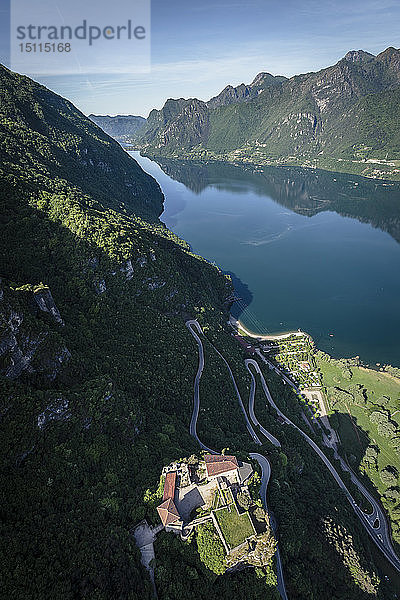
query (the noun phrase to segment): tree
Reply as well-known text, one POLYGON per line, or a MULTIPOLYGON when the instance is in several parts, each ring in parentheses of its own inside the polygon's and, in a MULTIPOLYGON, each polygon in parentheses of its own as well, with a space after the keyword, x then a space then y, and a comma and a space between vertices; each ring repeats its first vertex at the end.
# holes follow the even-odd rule
POLYGON ((330 398, 331 404, 333 407, 337 403, 350 403, 354 402, 354 398, 353 394, 352 394, 347 391, 337 387, 328 388, 328 394, 330 398))
POLYGON ((364 462, 369 466, 376 466, 379 450, 380 449, 375 446, 368 446, 365 452, 364 458, 364 462))
POLYGON ((194 465, 198 464, 198 457, 197 459, 196 455, 192 454, 188 459, 188 464, 193 466, 194 465))
POLYGON ((245 510, 249 509, 252 503, 251 499, 248 494, 244 493, 239 493, 237 496, 237 501, 240 507, 241 507, 245 510))
POLYGON ((279 454, 281 461, 282 466, 285 467, 287 466, 288 460, 286 454, 282 452, 279 453, 279 454))
POLYGON ((205 566, 218 575, 224 573, 226 566, 226 562, 224 550, 222 543, 216 532, 212 523, 207 522, 197 528, 197 533, 196 540, 199 554, 201 559, 205 566))
POLYGON ((254 516, 258 522, 262 523, 264 521, 268 522, 269 521, 267 513, 261 508, 262 507, 257 506, 254 511, 254 516))
POLYGON ((390 501, 394 502, 398 502, 400 499, 400 488, 397 486, 393 487, 391 487, 387 489, 384 495, 390 501))
POLYGON ((386 395, 383 395, 378 398, 377 403, 384 406, 390 403, 390 397, 386 395))
POLYGON ((397 482, 398 475, 398 471, 394 466, 390 465, 389 465, 380 471, 380 478, 382 482, 383 483, 387 486, 392 485, 397 482))
POLYGON ((345 379, 350 380, 351 380, 353 374, 352 373, 351 369, 347 367, 342 369, 342 374, 345 379))
POLYGON ((395 435, 396 433, 396 427, 395 425, 392 421, 388 420, 385 422, 379 423, 378 426, 378 433, 384 437, 388 437, 389 438, 395 435))
POLYGON ((370 421, 377 424, 387 423, 389 418, 387 412, 388 411, 381 410, 377 410, 372 412, 369 417, 370 421))

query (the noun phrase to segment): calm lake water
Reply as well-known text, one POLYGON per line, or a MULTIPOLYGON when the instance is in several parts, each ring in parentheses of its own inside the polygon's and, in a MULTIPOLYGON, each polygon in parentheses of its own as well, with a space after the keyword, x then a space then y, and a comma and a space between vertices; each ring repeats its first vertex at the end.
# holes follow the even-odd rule
POLYGON ((240 301, 231 310, 247 328, 257 333, 273 333, 301 328, 312 335, 318 347, 336 357, 359 355, 364 362, 400 365, 400 185, 377 182, 354 176, 295 168, 258 168, 219 164, 194 163, 187 161, 163 161, 158 164, 131 151, 140 165, 159 182, 165 196, 165 210, 160 220, 190 244, 194 250, 232 275, 240 301))

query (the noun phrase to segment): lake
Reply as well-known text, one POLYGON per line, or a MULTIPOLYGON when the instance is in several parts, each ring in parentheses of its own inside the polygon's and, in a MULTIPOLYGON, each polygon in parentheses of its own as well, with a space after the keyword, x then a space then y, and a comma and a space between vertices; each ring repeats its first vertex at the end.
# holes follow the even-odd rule
POLYGON ((400 184, 376 181, 350 175, 288 167, 255 167, 225 164, 162 160, 159 164, 134 152, 130 152, 143 168, 159 182, 165 196, 165 209, 161 219, 168 227, 189 243, 195 252, 216 263, 222 270, 231 274, 239 300, 232 308, 232 313, 250 330, 256 333, 273 333, 301 329, 311 334, 319 348, 336 357, 359 355, 364 363, 400 364, 400 184))

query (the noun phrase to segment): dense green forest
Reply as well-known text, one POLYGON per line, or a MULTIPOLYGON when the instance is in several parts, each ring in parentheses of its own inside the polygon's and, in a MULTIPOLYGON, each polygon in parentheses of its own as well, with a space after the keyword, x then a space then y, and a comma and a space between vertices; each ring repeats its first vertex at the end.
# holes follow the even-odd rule
MULTIPOLYGON (((231 283, 217 268, 190 252, 189 247, 158 222, 163 197, 158 186, 122 149, 68 102, 25 77, 0 69, 0 147, 1 165, 0 258, 0 396, 1 460, 0 581, 2 597, 24 599, 151 599, 153 590, 132 536, 133 528, 143 517, 154 523, 154 509, 148 501, 148 490, 157 488, 162 465, 198 450, 188 430, 192 408, 193 382, 197 367, 197 345, 184 324, 188 316, 197 318, 210 340, 228 359, 245 399, 250 384, 240 348, 226 329, 231 283)), ((266 445, 273 471, 269 501, 279 521, 279 539, 290 598, 319 600, 331 588, 330 597, 341 599, 393 598, 393 593, 375 567, 369 540, 325 470, 295 432, 283 429, 263 404, 258 407, 259 417, 282 441, 282 453, 266 445)), ((206 598, 276 598, 274 574, 251 569, 218 577, 203 565, 194 542, 183 544, 169 534, 162 534, 156 542, 156 577, 160 599, 171 600, 193 595, 206 598)), ((241 457, 254 448, 247 435, 224 365, 207 342, 206 352, 216 372, 205 371, 201 390, 203 405, 199 421, 200 431, 218 450, 228 446, 241 457)), ((296 397, 268 374, 272 392, 284 410, 301 423, 296 397)))
POLYGON ((130 534, 132 527, 146 515, 145 490, 157 478, 163 463, 196 447, 187 430, 197 349, 183 322, 188 314, 218 326, 227 307, 224 303, 231 292, 230 283, 218 270, 189 252, 188 246, 154 220, 160 212, 162 196, 157 184, 115 143, 70 104, 30 80, 1 69, 1 159, 1 307, 2 521, 1 567, 3 595, 24 598, 135 598, 149 596, 151 588, 130 534), (65 325, 37 306, 34 295, 46 285, 65 325), (84 147, 110 165, 106 191, 99 167, 80 161, 84 147), (21 368, 18 377, 5 377, 15 363, 21 368), (74 151, 63 148, 64 140, 74 136, 74 151), (120 185, 122 171, 136 189, 120 185), (63 133, 55 133, 49 121, 63 133))

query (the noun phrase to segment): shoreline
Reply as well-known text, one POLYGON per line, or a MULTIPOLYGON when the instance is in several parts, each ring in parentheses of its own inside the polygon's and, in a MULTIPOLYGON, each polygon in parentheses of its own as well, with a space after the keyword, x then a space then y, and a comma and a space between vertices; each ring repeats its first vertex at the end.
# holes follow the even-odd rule
MULTIPOLYGON (((124 147, 125 150, 134 151, 138 151, 140 155, 156 162, 164 160, 194 162, 198 162, 206 164, 209 162, 226 163, 236 166, 246 166, 260 169, 269 167, 282 168, 297 168, 315 172, 322 171, 329 173, 335 173, 345 175, 351 175, 375 182, 391 184, 399 184, 400 180, 400 176, 393 176, 392 172, 381 173, 377 174, 367 174, 354 169, 341 169, 342 161, 337 162, 333 165, 319 165, 304 164, 290 160, 278 159, 274 160, 270 159, 256 161, 254 158, 240 157, 210 156, 206 157, 187 155, 182 158, 181 155, 177 156, 173 154, 169 156, 162 155, 146 154, 146 148, 137 146, 132 143, 132 147, 124 147)), ((362 163, 365 164, 376 164, 374 163, 362 163)), ((352 162, 349 158, 347 162, 352 162)), ((308 159, 313 161, 316 159, 308 159)), ((382 165, 381 163, 375 163, 382 165)))
MULTIPOLYGON (((242 331, 248 337, 260 340, 271 340, 269 341, 284 339, 294 335, 297 336, 307 336, 314 344, 314 341, 310 334, 299 329, 296 331, 292 331, 279 334, 264 335, 251 332, 241 324, 240 320, 235 319, 231 314, 229 320, 230 324, 236 327, 242 331)), ((382 371, 378 368, 374 368, 370 365, 366 365, 361 363, 355 367, 367 372, 384 375, 389 378, 398 383, 400 383, 400 379, 383 370, 382 371)), ((330 357, 334 360, 341 360, 333 357, 330 357)), ((314 347, 318 350, 317 346, 314 347)))
POLYGON ((284 339, 294 335, 297 336, 306 336, 312 339, 310 334, 299 329, 298 330, 281 333, 264 335, 265 334, 257 334, 249 331, 241 322, 230 315, 229 322, 236 327, 241 330, 249 337, 262 340, 273 340, 284 339))

